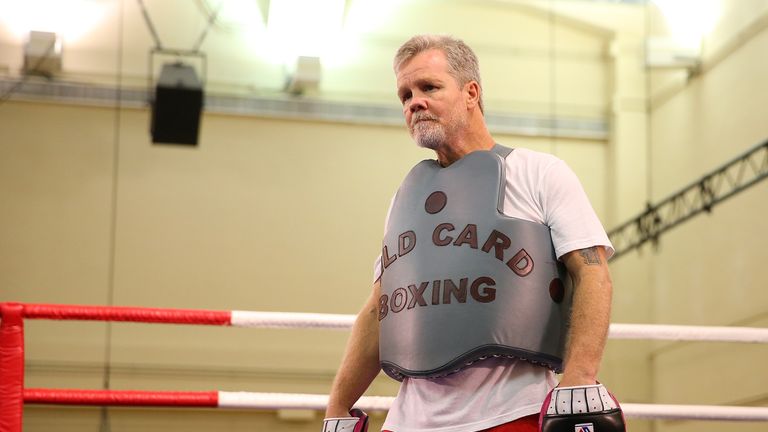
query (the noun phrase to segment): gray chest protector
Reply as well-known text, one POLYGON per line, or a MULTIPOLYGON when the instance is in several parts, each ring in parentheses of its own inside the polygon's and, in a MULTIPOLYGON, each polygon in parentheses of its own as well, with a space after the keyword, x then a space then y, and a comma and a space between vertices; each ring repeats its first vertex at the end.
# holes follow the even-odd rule
POLYGON ((401 381, 404 377, 429 378, 445 376, 486 357, 497 356, 520 358, 560 372, 572 299, 570 280, 563 265, 557 261, 548 225, 504 216, 502 212, 505 187, 505 157, 513 150, 497 145, 490 151, 474 151, 444 169, 434 160, 425 160, 414 167, 402 183, 394 201, 383 243, 381 289, 379 305, 381 367, 391 377, 401 381))

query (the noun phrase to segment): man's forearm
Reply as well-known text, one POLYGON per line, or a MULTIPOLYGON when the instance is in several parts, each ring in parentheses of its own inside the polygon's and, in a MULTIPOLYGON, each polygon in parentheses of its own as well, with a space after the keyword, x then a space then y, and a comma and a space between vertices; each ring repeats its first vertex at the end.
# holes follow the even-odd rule
POLYGON ((580 260, 579 266, 569 265, 569 270, 578 267, 571 272, 574 283, 574 295, 566 353, 564 373, 561 382, 562 386, 593 384, 596 380, 606 342, 610 319, 610 312, 612 292, 612 285, 605 258, 602 248, 593 248, 587 252, 571 259, 580 260))
POLYGON ((369 300, 359 314, 352 329, 342 361, 333 384, 325 417, 338 417, 347 416, 349 410, 365 391, 376 376, 380 370, 378 344, 379 339, 378 330, 378 308, 375 300, 378 290, 374 289, 373 301, 369 300))

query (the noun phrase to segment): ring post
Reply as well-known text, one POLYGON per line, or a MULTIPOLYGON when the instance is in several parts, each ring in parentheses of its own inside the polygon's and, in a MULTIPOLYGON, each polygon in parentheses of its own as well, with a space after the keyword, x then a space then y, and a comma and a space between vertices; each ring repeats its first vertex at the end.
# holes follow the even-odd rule
POLYGON ((16 303, 0 303, 0 432, 22 432, 23 399, 24 359, 23 305, 16 303))

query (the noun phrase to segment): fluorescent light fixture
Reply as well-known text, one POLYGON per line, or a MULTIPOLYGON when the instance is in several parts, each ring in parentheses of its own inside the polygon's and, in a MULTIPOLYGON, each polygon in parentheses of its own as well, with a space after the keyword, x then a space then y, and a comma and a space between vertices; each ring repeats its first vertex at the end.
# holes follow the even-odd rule
POLYGON ((712 31, 720 17, 721 11, 720 0, 653 0, 667 21, 671 35, 680 46, 691 48, 692 47, 700 48, 703 37, 712 31))
POLYGON ((345 4, 345 0, 282 0, 270 2, 267 30, 267 43, 270 48, 272 58, 283 64, 291 64, 298 56, 313 57, 323 57, 329 54, 338 46, 341 36, 341 30, 345 4))
POLYGON ((14 34, 18 41, 23 41, 31 31, 37 31, 55 33, 61 37, 68 43, 77 41, 94 28, 105 16, 108 9, 112 6, 112 2, 104 0, 0 0, 0 22, 14 34))
MULTIPOLYGON (((393 25, 393 18, 409 0, 271 0, 267 7, 259 8, 263 12, 267 10, 267 24, 264 34, 257 31, 261 23, 249 24, 254 51, 272 63, 290 68, 294 67, 299 57, 319 57, 322 61, 323 69, 331 69, 348 65, 360 55, 360 40, 367 34, 376 33, 382 29, 393 25)), ((266 0, 248 0, 255 4, 264 5, 266 0)), ((227 1, 223 11, 230 7, 227 1)))

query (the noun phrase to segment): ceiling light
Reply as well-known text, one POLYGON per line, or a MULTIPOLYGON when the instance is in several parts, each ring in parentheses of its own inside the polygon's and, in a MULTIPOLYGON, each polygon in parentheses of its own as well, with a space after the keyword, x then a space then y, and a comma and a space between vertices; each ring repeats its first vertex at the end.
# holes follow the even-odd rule
POLYGON ((700 48, 702 38, 712 31, 720 17, 721 13, 719 0, 653 0, 664 16, 672 37, 680 46, 700 48))
POLYGON ((267 35, 267 42, 273 52, 272 56, 277 58, 283 64, 293 63, 298 56, 314 57, 322 57, 335 47, 340 37, 345 4, 345 0, 282 0, 271 2, 269 8, 267 35))
POLYGON ((105 16, 109 8, 114 7, 113 2, 101 0, 70 0, 66 1, 58 0, 0 0, 0 21, 21 41, 32 31, 40 31, 56 33, 69 44, 78 40, 94 28, 105 16))

